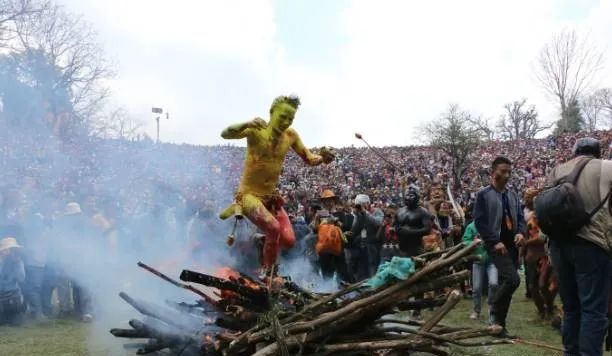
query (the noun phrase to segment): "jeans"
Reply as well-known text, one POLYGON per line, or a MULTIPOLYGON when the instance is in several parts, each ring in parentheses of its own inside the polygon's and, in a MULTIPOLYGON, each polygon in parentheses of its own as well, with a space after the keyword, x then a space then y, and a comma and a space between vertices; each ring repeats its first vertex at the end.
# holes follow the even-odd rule
POLYGON ((473 300, 475 313, 480 314, 481 310, 481 297, 485 287, 483 282, 486 276, 488 282, 488 304, 491 305, 491 302, 498 286, 498 272, 494 264, 490 262, 484 265, 476 261, 472 266, 473 300))
POLYGON ((367 243, 365 248, 367 256, 367 268, 368 274, 367 279, 375 275, 378 269, 380 262, 380 245, 373 243, 367 243))
POLYGON ((27 266, 26 267, 25 297, 27 303, 31 313, 37 316, 42 315, 43 311, 43 303, 42 296, 43 284, 46 272, 45 267, 27 266))
POLYGON ((598 356, 603 354, 602 347, 608 324, 607 312, 610 289, 610 257, 606 251, 595 245, 576 237, 574 240, 551 241, 551 257, 559 278, 561 299, 563 304, 563 318, 562 331, 563 343, 566 351, 565 355, 598 356))
POLYGON ((495 266, 498 272, 498 288, 490 300, 491 304, 491 312, 492 322, 506 328, 506 320, 513 294, 520 285, 520 278, 518 274, 518 250, 514 245, 506 244, 507 254, 505 255, 498 254, 491 246, 488 250, 492 262, 495 266))
POLYGON ((380 253, 378 245, 367 243, 365 243, 360 246, 351 248, 347 250, 348 254, 348 262, 349 272, 354 281, 360 281, 371 277, 376 273, 380 259, 380 253))

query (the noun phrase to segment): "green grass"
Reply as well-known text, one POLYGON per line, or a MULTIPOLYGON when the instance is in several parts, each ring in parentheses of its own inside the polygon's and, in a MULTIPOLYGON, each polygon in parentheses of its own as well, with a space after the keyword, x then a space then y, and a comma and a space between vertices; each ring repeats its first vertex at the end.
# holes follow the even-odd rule
MULTIPOLYGON (((526 340, 562 348, 562 344, 560 334, 550 326, 550 322, 541 321, 538 316, 533 301, 524 297, 524 284, 522 280, 521 287, 514 295, 507 322, 507 327, 510 333, 526 340)), ((479 355, 488 356, 561 356, 562 353, 532 346, 515 344, 511 345, 501 345, 477 348, 452 348, 453 355, 460 356, 475 356, 479 355)), ((473 327, 486 327, 486 318, 481 314, 481 321, 475 321, 469 320, 469 315, 472 309, 472 300, 464 300, 452 311, 443 319, 442 323, 452 325, 459 325, 473 327)), ((486 314, 486 301, 483 306, 483 314, 486 314)))
POLYGON ((76 321, 66 320, 54 320, 36 325, 24 326, 19 328, 9 327, 0 327, 0 355, 15 356, 51 355, 55 356, 72 356, 89 355, 87 349, 86 338, 89 332, 87 324, 80 323, 76 321))
MULTIPOLYGON (((87 338, 93 326, 75 321, 65 320, 57 320, 34 326, 27 326, 18 328, 0 327, 0 355, 21 356, 34 356, 41 355, 56 356, 109 355, 114 353, 105 351, 93 352, 88 351, 87 338)), ((561 340, 559 334, 551 328, 549 324, 538 320, 533 302, 524 298, 524 288, 517 290, 509 315, 508 328, 510 332, 525 339, 555 346, 561 348, 561 340)), ((560 353, 530 346, 520 345, 505 345, 499 346, 476 348, 452 348, 452 355, 457 356, 475 356, 479 355, 490 356, 558 356, 560 353)), ((442 322, 446 324, 476 327, 486 327, 484 317, 479 321, 472 321, 468 318, 472 304, 471 300, 463 300, 442 322)))

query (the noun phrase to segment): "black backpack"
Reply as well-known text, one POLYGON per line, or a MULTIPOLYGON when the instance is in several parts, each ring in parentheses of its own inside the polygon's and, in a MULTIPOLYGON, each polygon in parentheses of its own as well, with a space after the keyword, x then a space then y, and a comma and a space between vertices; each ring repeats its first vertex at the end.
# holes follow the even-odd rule
POLYGON ((570 174, 557 180, 552 187, 549 187, 539 193, 535 200, 535 213, 538 220, 538 224, 541 230, 552 239, 565 240, 573 238, 580 229, 589 223, 591 219, 603 206, 610 196, 610 192, 606 197, 592 212, 586 212, 583 201, 576 187, 576 184, 584 167, 593 159, 589 157, 580 160, 570 174))

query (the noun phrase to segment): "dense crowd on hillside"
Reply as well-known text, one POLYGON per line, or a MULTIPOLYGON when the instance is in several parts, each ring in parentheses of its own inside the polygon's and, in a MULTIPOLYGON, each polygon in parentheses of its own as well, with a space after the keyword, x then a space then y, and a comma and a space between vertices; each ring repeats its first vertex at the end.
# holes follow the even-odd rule
MULTIPOLYGON (((16 238, 5 243, 24 247, 24 277, 19 282, 29 309, 37 319, 52 314, 50 300, 52 291, 56 288, 62 313, 71 308, 83 319, 91 318, 88 293, 70 273, 70 259, 76 252, 69 250, 67 261, 57 258, 49 243, 64 239, 62 246, 73 245, 82 235, 95 236, 100 248, 110 252, 123 249, 145 250, 151 246, 192 246, 194 258, 206 256, 200 247, 213 241, 223 247, 231 226, 219 222, 216 217, 220 209, 230 203, 240 178, 245 148, 232 146, 202 146, 155 143, 149 140, 133 141, 88 138, 77 142, 59 141, 47 136, 3 131, 0 135, 0 237, 16 238), (72 299, 72 307, 65 305, 72 299)), ((402 204, 402 182, 417 187, 424 202, 432 202, 433 189, 445 190, 450 181, 450 157, 430 147, 415 146, 411 147, 381 147, 376 152, 362 147, 336 148, 336 160, 328 166, 308 167, 293 153, 287 157, 279 186, 300 243, 290 255, 297 256, 307 247, 316 209, 321 207, 320 196, 326 189, 334 192, 340 207, 350 213, 356 196, 367 196, 371 206, 387 218, 402 204), (383 154, 395 167, 380 159, 383 154)), ((557 164, 568 159, 572 145, 579 134, 524 141, 489 142, 478 147, 469 159, 471 163, 460 183, 453 186, 453 197, 468 215, 476 192, 489 183, 489 164, 498 155, 505 155, 514 162, 510 188, 521 194, 526 187, 542 187, 545 175, 557 164)), ((612 131, 603 131, 592 134, 600 140, 608 158, 612 131)), ((439 223, 445 216, 441 212, 435 226, 448 237, 451 225, 439 223)), ((449 207, 439 203, 429 207, 433 215, 449 207)), ((460 241, 463 225, 450 240, 460 241)), ((376 266, 365 266, 359 273, 366 275, 376 266)), ((330 264, 315 258, 310 260, 316 270, 319 263, 330 264)), ((0 288, 10 289, 16 284, 0 282, 0 288)), ((351 272, 337 270, 339 275, 351 272)))

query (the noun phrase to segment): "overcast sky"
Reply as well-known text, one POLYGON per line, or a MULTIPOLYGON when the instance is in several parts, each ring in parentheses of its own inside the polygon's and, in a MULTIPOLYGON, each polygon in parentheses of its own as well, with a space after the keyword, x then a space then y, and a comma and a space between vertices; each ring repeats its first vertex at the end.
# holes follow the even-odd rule
POLYGON ((340 146, 357 144, 352 133, 361 132, 372 144, 381 145, 421 143, 418 128, 424 122, 438 117, 451 102, 477 114, 497 120, 505 103, 525 97, 537 107, 544 121, 556 120, 557 111, 535 81, 532 68, 539 50, 553 34, 566 27, 575 28, 606 52, 606 70, 599 81, 602 86, 612 86, 612 0, 506 0, 420 1, 276 0, 213 1, 195 0, 62 0, 70 11, 83 15, 97 29, 108 56, 116 62, 118 75, 110 84, 115 102, 126 107, 132 115, 145 122, 149 135, 155 137, 155 123, 150 112, 153 105, 170 111, 170 120, 162 121, 161 138, 165 141, 210 144, 224 143, 219 134, 226 125, 260 116, 267 119, 269 106, 274 96, 295 92, 303 99, 294 124, 308 146, 325 145, 340 146))

